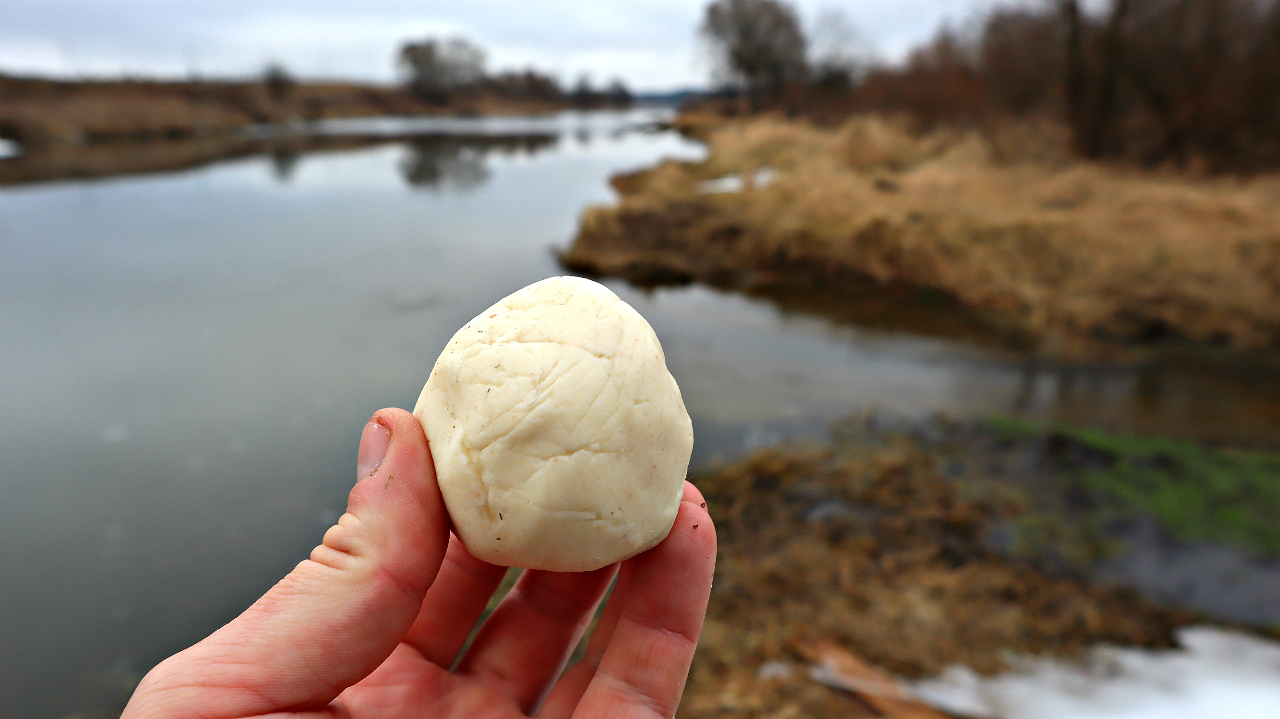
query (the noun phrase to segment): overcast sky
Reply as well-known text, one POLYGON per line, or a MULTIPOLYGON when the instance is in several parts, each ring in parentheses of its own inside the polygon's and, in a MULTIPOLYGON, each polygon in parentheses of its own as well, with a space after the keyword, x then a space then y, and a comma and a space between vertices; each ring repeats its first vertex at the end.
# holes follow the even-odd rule
MULTIPOLYGON (((296 75, 386 81, 396 79, 393 57, 399 44, 409 38, 463 34, 489 51, 489 70, 535 66, 570 82, 586 72, 598 83, 617 77, 639 91, 705 85, 710 71, 695 34, 707 0, 366 0, 362 2, 325 0, 0 0, 0 71, 66 76, 132 74, 175 76, 194 73, 217 76, 257 73, 269 62, 278 61, 296 75)), ((894 60, 932 34, 942 22, 962 23, 1002 0, 801 0, 795 3, 808 27, 823 10, 839 10, 878 57, 894 60)))

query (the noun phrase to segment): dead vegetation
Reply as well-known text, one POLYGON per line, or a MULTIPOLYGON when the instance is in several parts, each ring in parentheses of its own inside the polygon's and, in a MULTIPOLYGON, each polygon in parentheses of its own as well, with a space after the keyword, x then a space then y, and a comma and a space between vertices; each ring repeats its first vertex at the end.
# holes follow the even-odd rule
POLYGON ((450 96, 445 102, 424 99, 401 87, 341 82, 283 83, 269 76, 262 81, 162 81, 136 80, 72 82, 0 76, 0 138, 13 139, 28 149, 63 145, 78 146, 95 142, 177 140, 227 135, 251 125, 340 118, 394 115, 470 115, 539 113, 567 106, 561 99, 517 96, 499 89, 483 88, 450 96))
POLYGON ((591 208, 583 215, 579 236, 561 258, 569 269, 648 283, 700 281, 738 289, 835 287, 859 281, 942 292, 1005 333, 1030 337, 1048 354, 1065 354, 1123 344, 1178 343, 1246 348, 1273 347, 1280 341, 1280 175, 1264 175, 1247 179, 1147 172, 1070 159, 1068 132, 1051 122, 1006 121, 983 133, 942 128, 922 135, 891 119, 860 115, 831 130, 771 116, 714 125, 688 117, 681 121, 704 137, 710 150, 704 162, 666 161, 653 169, 614 179, 621 198, 616 206, 591 208))
POLYGON ((846 37, 804 66, 805 43, 839 34, 840 12, 825 17, 812 38, 801 37, 794 8, 784 0, 721 0, 711 5, 737 9, 713 57, 730 70, 726 92, 701 106, 733 114, 771 109, 832 124, 856 114, 900 114, 910 117, 917 127, 982 126, 1007 118, 1048 118, 1068 127, 1073 151, 1079 156, 1151 168, 1164 164, 1228 173, 1265 173, 1280 168, 1280 3, 1275 0, 1051 0, 995 4, 959 27, 944 23, 931 40, 915 48, 902 63, 887 65, 860 53, 846 37))
POLYGON ((1007 522, 1026 509, 1013 494, 948 481, 934 470, 930 455, 904 439, 870 442, 840 441, 822 448, 765 450, 743 463, 704 472, 693 479, 705 494, 716 521, 721 557, 703 636, 681 711, 683 716, 881 716, 814 682, 805 670, 816 649, 832 642, 901 677, 931 676, 956 663, 987 673, 1001 669, 1009 651, 1066 655, 1101 642, 1144 647, 1171 646, 1173 629, 1192 618, 1182 613, 1153 608, 1131 592, 1097 587, 1001 557, 985 539, 993 526, 1007 522))

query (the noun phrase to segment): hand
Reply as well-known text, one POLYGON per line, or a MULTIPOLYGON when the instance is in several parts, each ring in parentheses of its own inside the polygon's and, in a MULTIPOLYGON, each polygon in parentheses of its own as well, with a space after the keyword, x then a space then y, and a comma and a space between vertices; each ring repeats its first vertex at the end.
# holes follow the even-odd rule
POLYGON ((358 461, 360 479, 350 493, 348 510, 309 557, 240 616, 194 646, 160 663, 142 680, 121 719, 170 718, 231 719, 241 717, 519 717, 536 710, 545 717, 672 717, 679 702, 709 598, 716 547, 714 530, 700 493, 688 483, 672 533, 658 546, 618 565, 587 573, 526 572, 486 620, 463 657, 450 669, 506 570, 474 559, 451 534, 425 437, 417 420, 406 411, 380 410, 363 430, 358 461), (616 573, 619 579, 581 662, 561 676, 561 670, 616 573))

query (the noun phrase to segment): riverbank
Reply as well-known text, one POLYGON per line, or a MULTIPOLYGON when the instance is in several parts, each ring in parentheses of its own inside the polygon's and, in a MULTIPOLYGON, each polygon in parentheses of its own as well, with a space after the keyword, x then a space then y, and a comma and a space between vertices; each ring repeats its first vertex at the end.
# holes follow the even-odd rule
POLYGON ((292 82, 274 85, 264 81, 162 81, 140 80, 96 81, 64 81, 0 76, 0 138, 11 139, 26 148, 125 141, 181 140, 225 136, 252 125, 380 116, 453 115, 457 116, 539 114, 571 107, 569 100, 515 97, 483 89, 458 92, 436 103, 420 97, 399 86, 338 82, 292 82))
POLYGON ((235 134, 153 141, 117 141, 78 145, 51 145, 10 158, 0 158, 0 187, 70 180, 80 180, 181 171, 223 161, 255 156, 270 156, 277 176, 285 180, 302 157, 314 153, 349 151, 392 143, 403 143, 411 149, 411 159, 402 169, 406 182, 420 187, 449 183, 452 173, 464 172, 492 152, 533 154, 554 146, 560 139, 554 132, 526 132, 507 134, 459 133, 315 133, 284 131, 262 137, 235 134))
POLYGON ((652 284, 698 282, 761 294, 834 293, 855 289, 960 308, 967 320, 991 334, 1051 356, 1079 356, 1154 345, 1246 349, 1275 348, 1280 335, 1280 175, 1241 179, 1131 170, 1069 159, 1062 132, 1049 125, 1020 124, 985 133, 943 130, 921 135, 882 117, 858 117, 832 129, 768 116, 737 120, 683 119, 676 124, 706 141, 709 156, 702 162, 666 161, 653 168, 613 179, 619 202, 585 211, 577 238, 560 259, 570 270, 652 284))
MULTIPOLYGON (((1013 655, 1072 657, 1098 644, 1151 649, 1175 646, 1179 628, 1214 620, 1240 626, 1226 614, 1247 615, 1247 609, 1219 607, 1189 609, 1178 598, 1137 591, 1120 576, 1100 582, 1094 568, 1127 551, 1125 527, 1151 521, 1170 543, 1226 542, 1256 557, 1274 557, 1279 549, 1269 522, 1280 502, 1254 467, 1275 467, 1280 455, 1065 428, 1038 428, 1012 421, 959 424, 946 421, 894 424, 869 417, 836 426, 830 444, 768 448, 742 462, 704 471, 693 477, 712 507, 722 551, 707 621, 682 710, 690 716, 867 716, 845 695, 814 681, 807 667, 830 641, 877 667, 904 678, 930 677, 959 664, 983 673, 1002 671, 1013 655)), ((1223 592, 1215 577, 1199 577, 1208 593, 1223 592)))

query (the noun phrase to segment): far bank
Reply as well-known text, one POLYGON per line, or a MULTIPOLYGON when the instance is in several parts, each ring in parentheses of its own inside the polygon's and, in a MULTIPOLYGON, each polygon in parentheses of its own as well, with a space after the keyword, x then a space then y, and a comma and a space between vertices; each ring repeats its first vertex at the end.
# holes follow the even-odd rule
POLYGON ((628 106, 632 98, 624 93, 564 92, 550 79, 532 70, 504 73, 455 91, 434 93, 416 92, 407 86, 349 82, 299 82, 280 75, 240 81, 195 79, 175 81, 133 79, 68 81, 0 75, 0 139, 11 139, 26 149, 123 141, 187 140, 229 135, 250 126, 381 116, 463 116, 540 114, 568 109, 596 109, 628 106))
POLYGON ((1071 158, 1063 132, 1051 124, 1008 123, 988 132, 941 129, 922 134, 891 118, 861 115, 832 128, 774 116, 733 119, 684 117, 677 122, 706 140, 709 155, 703 162, 665 162, 646 170, 613 178, 620 198, 614 206, 590 208, 583 216, 578 236, 561 259, 572 270, 652 284, 696 282, 768 295, 827 295, 829 312, 842 313, 840 295, 850 291, 954 308, 978 331, 1047 355, 1074 357, 1170 347, 1236 352, 1274 349, 1280 342, 1280 176, 1208 177, 1181 171, 1148 171, 1071 158))

